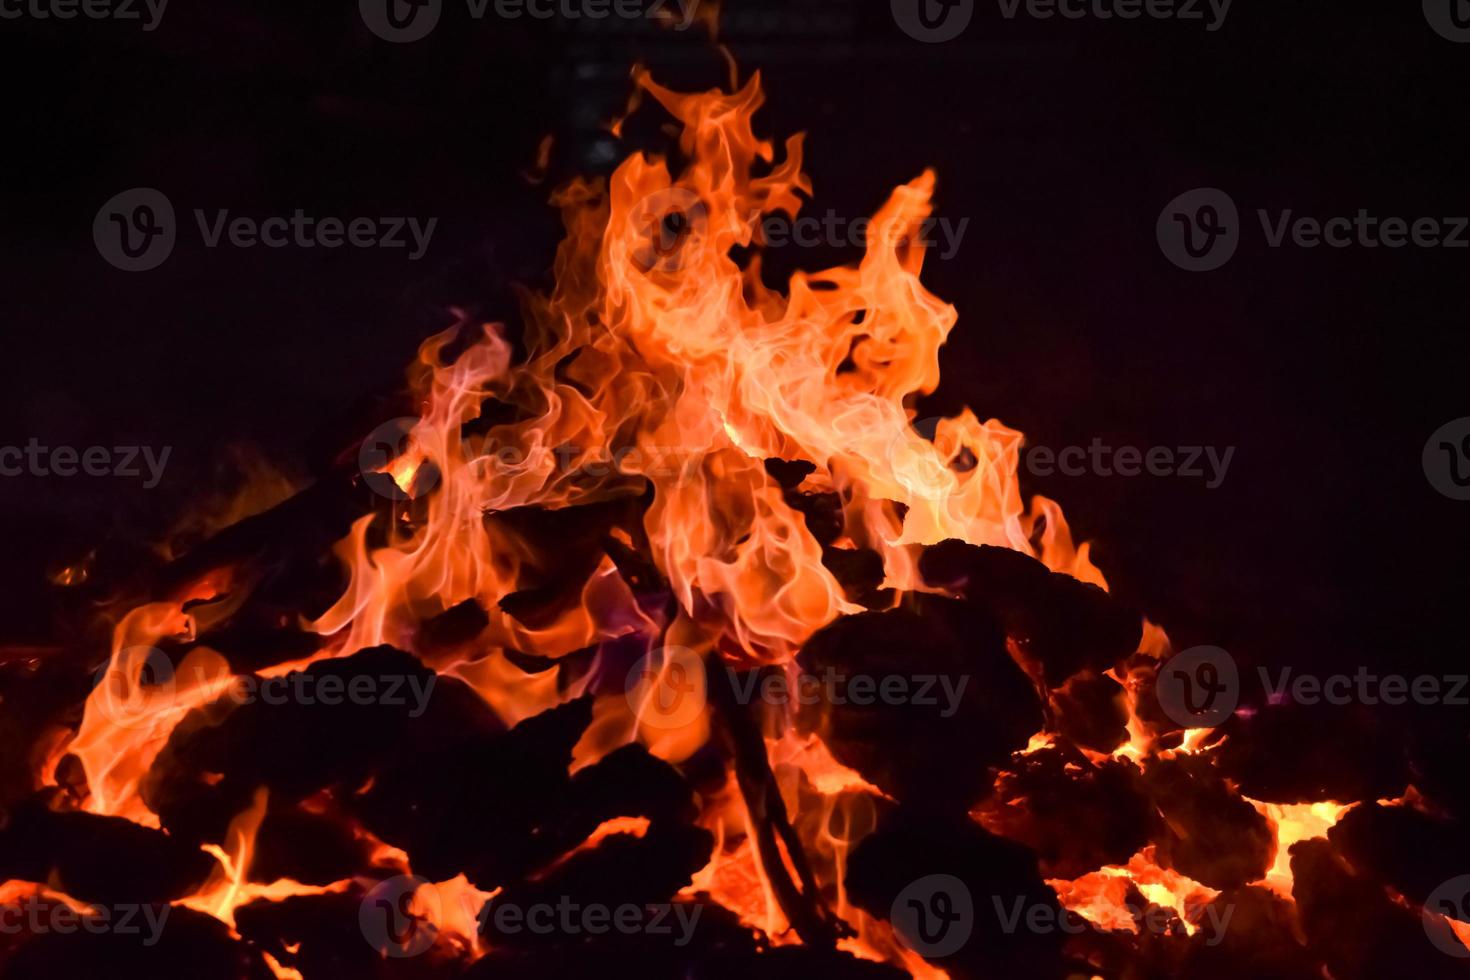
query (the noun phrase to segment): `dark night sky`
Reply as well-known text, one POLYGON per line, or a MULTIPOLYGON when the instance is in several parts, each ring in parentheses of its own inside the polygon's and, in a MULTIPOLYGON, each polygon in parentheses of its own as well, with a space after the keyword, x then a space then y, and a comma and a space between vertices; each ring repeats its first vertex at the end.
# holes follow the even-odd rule
MULTIPOLYGON (((1431 32, 1416 2, 1367 12, 1334 3, 1236 3, 1219 32, 1197 23, 1008 20, 984 1, 962 40, 926 46, 903 35, 880 0, 729 0, 725 33, 743 70, 762 69, 771 102, 759 120, 766 135, 808 131, 815 211, 860 217, 928 165, 938 169, 940 215, 970 221, 957 255, 930 263, 925 280, 961 310, 935 409, 968 405, 1026 431, 1040 445, 1235 446, 1232 467, 1219 490, 1182 478, 1046 477, 1027 485, 1061 501, 1119 590, 1173 628, 1177 639, 1269 654, 1290 647, 1349 664, 1462 658, 1460 642, 1470 505, 1442 498, 1424 478, 1420 450, 1440 424, 1466 415, 1470 249, 1270 249, 1255 218, 1257 208, 1323 218, 1358 211, 1409 218, 1470 215, 1460 144, 1470 51, 1431 32), (1221 271, 1192 275, 1169 264, 1154 240, 1164 203, 1199 185, 1228 190, 1244 216, 1240 252, 1221 271)), ((365 31, 353 1, 176 3, 153 32, 114 22, 0 21, 0 75, 7 101, 0 201, 0 330, 12 371, 0 399, 0 444, 171 445, 170 467, 155 490, 123 478, 0 478, 4 636, 23 642, 47 636, 51 609, 41 578, 47 563, 105 536, 147 535, 204 488, 226 447, 244 441, 300 473, 363 401, 394 387, 417 344, 457 304, 494 319, 515 316, 510 282, 542 283, 558 229, 544 195, 519 177, 546 132, 558 136, 554 174, 596 168, 599 123, 624 100, 630 63, 641 57, 674 86, 721 80, 722 62, 700 35, 586 30, 587 23, 469 20, 455 4, 429 40, 390 46, 365 31), (103 263, 92 244, 92 219, 106 199, 136 185, 161 188, 183 215, 196 207, 242 214, 413 215, 440 219, 429 252, 417 263, 386 250, 204 249, 190 224, 161 269, 130 275, 103 263)), ((853 256, 841 249, 784 249, 773 264, 818 267, 853 256)))

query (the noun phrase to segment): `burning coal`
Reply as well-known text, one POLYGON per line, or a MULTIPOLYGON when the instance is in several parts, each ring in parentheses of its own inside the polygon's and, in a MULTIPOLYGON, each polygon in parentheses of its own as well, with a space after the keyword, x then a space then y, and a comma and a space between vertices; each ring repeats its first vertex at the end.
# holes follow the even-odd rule
MULTIPOLYGON (((1163 631, 1117 599, 1051 500, 1023 501, 1018 472, 1022 433, 967 411, 920 432, 914 403, 940 385, 939 355, 958 313, 921 284, 935 173, 897 187, 869 223, 862 261, 767 284, 760 257, 769 218, 795 221, 811 193, 799 135, 778 146, 754 135, 761 83, 682 95, 637 72, 634 86, 679 126, 677 155, 631 154, 608 180, 574 180, 552 196, 566 228, 550 292, 526 295, 520 326, 460 322, 424 343, 409 374, 412 414, 364 434, 317 484, 175 556, 110 582, 111 646, 20 664, 15 685, 59 684, 72 696, 26 728, 31 791, 6 803, 0 837, 4 908, 0 955, 10 975, 405 976, 1278 977, 1460 975, 1470 909, 1405 843, 1422 839, 1458 856, 1465 787, 1454 760, 1394 752, 1366 726, 1351 729, 1373 762, 1349 773, 1283 768, 1272 756, 1315 716, 1291 708, 1242 710, 1212 729, 1175 717, 1156 692, 1181 665, 1163 631), (161 925, 152 944, 92 923, 122 902, 161 925)), ((1203 713, 1214 689, 1200 673, 1186 708, 1203 713)))

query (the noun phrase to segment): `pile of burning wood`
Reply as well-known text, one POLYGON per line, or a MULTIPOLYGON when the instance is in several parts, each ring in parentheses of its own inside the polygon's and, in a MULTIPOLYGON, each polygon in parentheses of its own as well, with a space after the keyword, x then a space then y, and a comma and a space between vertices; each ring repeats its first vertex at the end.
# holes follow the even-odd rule
POLYGON ((75 630, 53 651, 1 651, 0 706, 8 747, 0 803, 0 964, 4 976, 337 977, 1256 977, 1349 980, 1467 975, 1469 799, 1464 718, 1430 730, 1383 711, 1246 698, 1219 714, 1220 666, 1193 651, 1175 655, 1162 631, 1112 594, 1049 500, 1023 508, 1016 473, 1020 434, 967 413, 919 432, 911 406, 938 385, 938 353, 956 313, 918 284, 932 173, 898 189, 875 217, 863 261, 767 287, 757 259, 761 215, 795 211, 809 192, 797 138, 782 159, 751 131, 760 86, 680 96, 639 75, 636 83, 681 123, 679 177, 660 158, 634 153, 607 182, 574 181, 555 195, 568 227, 551 292, 527 297, 523 328, 459 324, 425 344, 403 401, 299 494, 171 552, 99 549, 58 581, 75 630))

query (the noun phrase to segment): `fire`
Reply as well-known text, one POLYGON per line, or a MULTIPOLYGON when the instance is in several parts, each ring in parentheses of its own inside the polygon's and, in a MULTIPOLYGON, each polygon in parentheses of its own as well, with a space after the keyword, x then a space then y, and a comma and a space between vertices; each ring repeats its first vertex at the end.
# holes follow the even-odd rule
POLYGON ((1179 917, 1186 931, 1191 934, 1197 930, 1200 910, 1218 896, 1218 892, 1173 871, 1159 867, 1156 862, 1153 847, 1149 845, 1122 866, 1108 866, 1072 881, 1056 880, 1049 881, 1064 906, 1103 929, 1138 933, 1139 927, 1135 917, 1144 910, 1129 906, 1128 896, 1131 885, 1151 904, 1173 910, 1179 917))
POLYGON ((1328 801, 1315 803, 1287 805, 1265 803, 1247 799, 1251 804, 1268 819, 1276 830, 1277 840, 1274 861, 1264 880, 1266 885, 1284 897, 1292 898, 1293 875, 1291 871, 1289 847, 1299 841, 1326 836, 1329 831, 1353 805, 1328 801))
MULTIPOLYGON (((939 356, 959 313, 923 287, 923 228, 938 181, 929 170, 894 190, 873 217, 864 257, 852 265, 795 275, 781 288, 766 283, 759 255, 763 217, 796 214, 814 189, 802 171, 803 137, 776 144, 756 136, 752 121, 763 100, 759 76, 731 92, 674 93, 638 70, 634 86, 678 121, 681 163, 639 152, 628 157, 606 181, 575 180, 552 196, 566 229, 550 293, 528 297, 519 346, 506 326, 457 324, 423 343, 410 374, 419 412, 399 453, 371 473, 391 480, 393 520, 362 516, 335 549, 349 576, 341 597, 305 625, 322 640, 317 654, 260 672, 271 677, 384 643, 413 653, 441 675, 465 681, 508 728, 584 693, 598 693, 592 724, 572 754, 575 773, 634 740, 674 764, 692 758, 712 737, 706 665, 787 666, 815 631, 861 608, 824 563, 824 548, 870 549, 881 557, 884 588, 928 592, 916 569, 922 547, 950 539, 1014 549, 1099 588, 1108 584, 1051 500, 1023 502, 1017 468, 1022 433, 966 410, 921 434, 914 402, 939 386, 939 356), (630 572, 608 557, 589 569, 576 599, 529 618, 508 612, 506 598, 535 589, 549 556, 506 516, 530 507, 549 513, 647 501, 638 532, 620 531, 620 544, 649 554, 673 602, 644 602, 630 572), (647 655, 629 696, 607 693, 595 669, 563 685, 556 670, 527 674, 512 653, 556 661, 612 643, 647 655), (836 495, 840 531, 820 541, 765 465, 772 459, 805 464, 802 491, 836 495), (486 613, 486 626, 464 650, 421 650, 422 624, 469 601, 486 613)), ((778 944, 801 941, 770 878, 781 871, 821 891, 840 920, 839 948, 931 978, 945 975, 903 947, 890 927, 851 904, 843 883, 846 859, 891 799, 839 761, 816 734, 799 738, 788 728, 756 735, 809 869, 782 845, 776 862, 759 851, 750 800, 734 774, 702 799, 701 824, 715 834, 714 854, 682 896, 712 898, 778 944)), ((110 655, 74 740, 56 749, 79 758, 86 777, 85 810, 159 827, 138 788, 180 721, 222 699, 239 679, 223 655, 198 646, 175 666, 157 647, 189 642, 239 609, 252 586, 248 576, 218 572, 165 599, 136 607, 116 624, 110 655)), ((1105 929, 1138 931, 1124 904, 1131 890, 1177 913, 1188 931, 1217 892, 1157 864, 1150 846, 1126 863, 1052 885, 1066 906, 1105 929)), ((182 905, 233 925, 243 904, 361 888, 350 879, 323 886, 251 880, 255 841, 271 801, 263 787, 210 852, 218 867, 182 905)), ((415 908, 463 956, 484 955, 475 914, 491 897, 462 874, 414 896, 415 908)), ((1347 807, 1331 802, 1292 807, 1255 804, 1277 826, 1277 856, 1266 883, 1290 896, 1289 844, 1326 833, 1347 807)), ((1128 687, 1129 741, 1110 755, 1139 765, 1160 754, 1137 711, 1134 686, 1128 687)), ((644 836, 649 819, 623 816, 601 824, 561 862, 621 835, 644 836)), ((378 841, 374 865, 411 874, 411 854, 378 841)), ((1158 660, 1168 653, 1168 636, 1150 623, 1140 652, 1158 660)), ((1206 752, 1207 731, 1188 732, 1173 753, 1206 752)), ((1056 733, 1040 732, 1026 751, 1054 745, 1056 733)), ((301 974, 271 958, 278 977, 301 974)))

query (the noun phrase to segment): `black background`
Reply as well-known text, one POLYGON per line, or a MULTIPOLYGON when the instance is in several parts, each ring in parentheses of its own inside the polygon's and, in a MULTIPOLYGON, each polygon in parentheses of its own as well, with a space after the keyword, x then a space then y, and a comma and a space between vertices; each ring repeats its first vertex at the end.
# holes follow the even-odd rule
MULTIPOLYGON (((1187 478, 1026 478, 1026 488, 1058 499, 1118 590, 1168 626, 1179 644, 1214 643, 1253 657, 1374 665, 1460 664, 1470 505, 1442 498, 1424 477, 1420 451, 1435 428, 1470 412, 1465 386, 1470 249, 1268 249, 1254 211, 1418 217, 1470 215, 1462 142, 1470 51, 1431 32, 1416 1, 1370 6, 1237 0, 1219 32, 1197 22, 1006 19, 984 0, 963 39, 923 45, 896 29, 886 0, 729 0, 722 29, 743 71, 761 69, 769 96, 758 131, 776 137, 807 130, 815 214, 868 215, 895 185, 937 167, 940 215, 971 220, 957 257, 929 260, 925 281, 961 311, 934 410, 970 405, 1047 445, 1234 446, 1237 453, 1219 490, 1187 478), (1199 185, 1224 188, 1242 208, 1245 240, 1232 263, 1212 274, 1187 274, 1162 256, 1153 229, 1165 202, 1199 185)), ((608 169, 610 144, 597 127, 622 105, 635 59, 676 87, 716 85, 726 68, 706 38, 622 23, 470 20, 455 2, 429 40, 388 45, 365 30, 353 0, 172 2, 156 32, 110 21, 0 20, 0 76, 6 103, 0 182, 0 329, 9 376, 0 394, 0 445, 171 445, 170 467, 156 490, 122 478, 0 478, 0 638, 41 643, 57 629, 44 572, 107 537, 145 538, 221 481, 231 446, 248 445, 287 471, 305 474, 353 406, 397 385, 421 338, 450 322, 452 305, 495 320, 516 316, 510 283, 542 284, 559 229, 545 194, 521 178, 544 134, 557 136, 553 175, 608 169), (389 250, 204 249, 188 215, 196 207, 242 215, 411 215, 440 218, 429 253, 417 263, 389 250), (139 185, 162 189, 181 214, 180 244, 163 268, 132 275, 107 266, 92 246, 92 218, 113 194, 139 185)), ((776 263, 816 268, 853 258, 851 250, 785 248, 776 263)))

